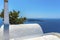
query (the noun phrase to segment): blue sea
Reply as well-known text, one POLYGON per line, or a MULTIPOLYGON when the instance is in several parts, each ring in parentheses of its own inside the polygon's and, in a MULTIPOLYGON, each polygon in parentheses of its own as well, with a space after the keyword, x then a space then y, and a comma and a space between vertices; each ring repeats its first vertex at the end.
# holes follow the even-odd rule
POLYGON ((60 19, 29 19, 25 22, 28 23, 36 23, 40 24, 42 28, 44 33, 52 32, 56 32, 60 33, 60 19))
MULTIPOLYGON (((42 28, 44 33, 52 32, 56 32, 60 33, 60 19, 39 19, 41 18, 37 19, 36 18, 34 19, 27 19, 25 22, 25 24, 31 24, 29 23, 33 24, 31 23, 36 23, 40 24, 42 28)), ((1 18, 0 21, 0 27, 3 23, 2 19, 1 18)))

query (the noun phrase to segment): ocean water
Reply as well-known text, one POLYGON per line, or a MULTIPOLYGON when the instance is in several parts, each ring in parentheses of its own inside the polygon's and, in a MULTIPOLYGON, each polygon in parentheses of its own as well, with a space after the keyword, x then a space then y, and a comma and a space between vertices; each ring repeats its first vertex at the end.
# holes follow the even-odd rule
MULTIPOLYGON (((44 33, 52 32, 56 32, 60 33, 60 19, 27 19, 25 22, 25 24, 31 24, 29 23, 33 24, 31 23, 36 23, 40 24, 42 28, 44 33)), ((0 19, 0 28, 3 23, 2 19, 0 19)))
POLYGON ((29 19, 25 22, 28 23, 36 23, 40 24, 42 28, 44 33, 52 32, 56 32, 60 33, 60 19, 29 19))
POLYGON ((0 28, 2 26, 3 22, 1 18, 0 19, 0 28))

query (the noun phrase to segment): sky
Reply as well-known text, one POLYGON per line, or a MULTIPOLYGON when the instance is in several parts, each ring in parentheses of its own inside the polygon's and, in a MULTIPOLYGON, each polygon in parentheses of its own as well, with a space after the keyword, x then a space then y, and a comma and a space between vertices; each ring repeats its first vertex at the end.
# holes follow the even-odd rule
MULTIPOLYGON (((7 0, 9 1, 8 4, 9 11, 16 10, 16 11, 20 11, 20 15, 19 16, 30 18, 60 18, 60 0, 7 0)), ((4 7, 4 0, 0 0, 0 13, 1 11, 4 7)))

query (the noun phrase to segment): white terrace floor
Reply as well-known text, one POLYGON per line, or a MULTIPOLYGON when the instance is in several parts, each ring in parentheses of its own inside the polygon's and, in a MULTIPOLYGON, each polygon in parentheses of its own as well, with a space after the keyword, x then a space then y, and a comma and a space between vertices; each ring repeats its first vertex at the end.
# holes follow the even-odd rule
POLYGON ((22 37, 22 39, 20 38, 10 39, 13 40, 60 40, 60 38, 56 37, 58 36, 52 35, 46 35, 44 36, 36 37, 28 38, 28 37, 23 39, 22 37))

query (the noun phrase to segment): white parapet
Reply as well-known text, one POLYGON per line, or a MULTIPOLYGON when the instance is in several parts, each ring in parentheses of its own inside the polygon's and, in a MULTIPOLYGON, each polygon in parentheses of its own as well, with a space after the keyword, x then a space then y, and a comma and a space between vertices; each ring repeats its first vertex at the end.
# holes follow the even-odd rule
POLYGON ((43 34, 43 32, 41 26, 38 24, 22 24, 18 25, 10 25, 10 37, 12 38, 21 37, 34 35, 43 34))
MULTIPOLYGON (((37 36, 37 35, 42 35, 43 33, 41 26, 39 24, 19 24, 19 25, 11 25, 9 26, 9 31, 11 32, 9 34, 10 34, 10 39, 12 39, 12 38, 21 38, 26 36, 37 36)), ((1 31, 0 31, 0 36, 2 38, 2 34, 3 32, 2 31, 3 31, 3 27, 4 27, 4 25, 2 25, 2 27, 0 28, 1 31), (1 29, 2 29, 2 30, 1 29)))

